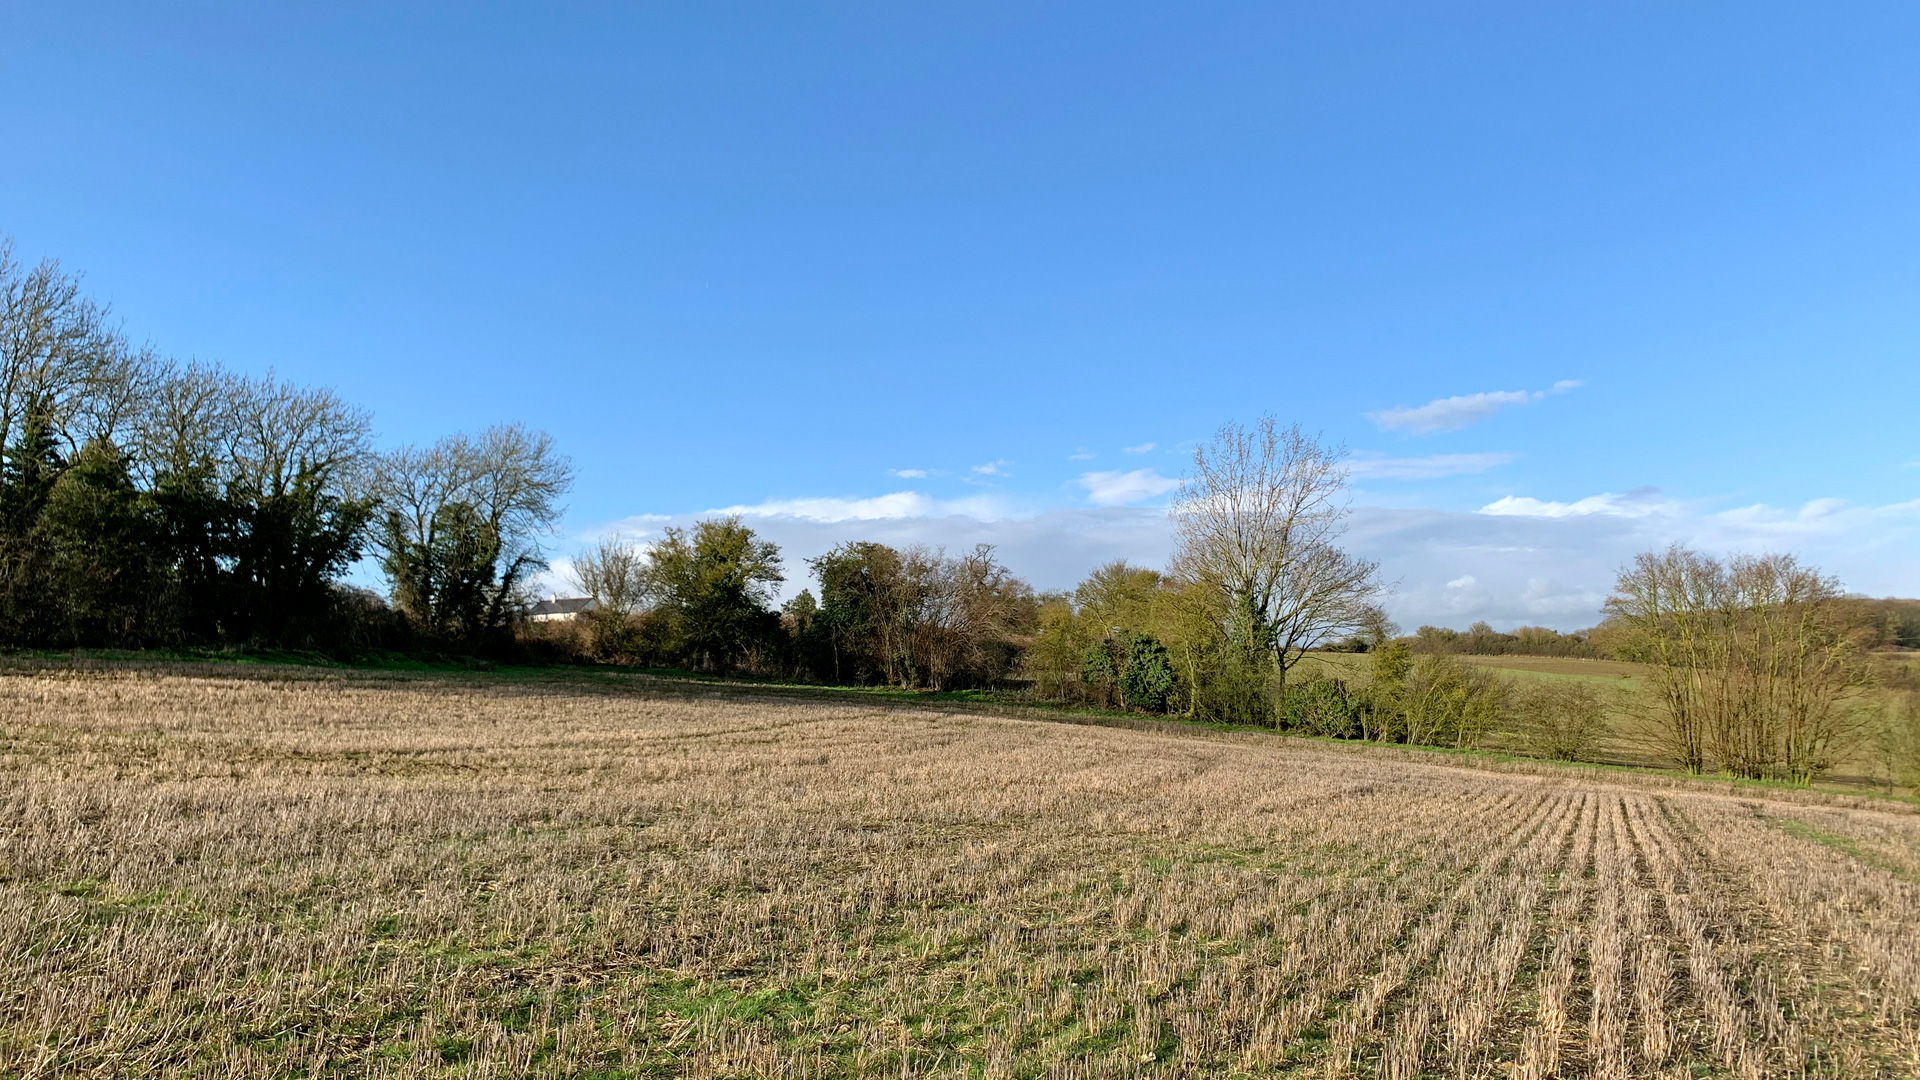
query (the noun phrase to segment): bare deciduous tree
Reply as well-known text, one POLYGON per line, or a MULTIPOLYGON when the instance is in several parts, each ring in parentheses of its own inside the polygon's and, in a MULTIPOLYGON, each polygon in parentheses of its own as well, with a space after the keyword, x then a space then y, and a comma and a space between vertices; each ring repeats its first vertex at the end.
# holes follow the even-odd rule
POLYGON ((505 623, 522 600, 528 576, 545 564, 540 539, 559 514, 559 502, 573 479, 570 464, 555 450, 551 436, 517 425, 495 425, 477 436, 453 435, 427 447, 403 447, 379 459, 375 485, 386 512, 377 540, 396 603, 431 633, 473 633, 505 623))
POLYGON ((1710 761, 1723 770, 1745 777, 1780 777, 1804 784, 1833 765, 1861 733, 1865 720, 1854 699, 1870 678, 1838 581, 1785 555, 1737 556, 1723 562, 1676 545, 1662 553, 1644 553, 1621 572, 1606 609, 1623 630, 1622 655, 1646 665, 1657 693, 1653 730, 1668 754, 1689 771, 1702 772, 1710 761))
POLYGON ((129 439, 135 465, 145 483, 155 487, 169 477, 174 484, 210 482, 223 472, 222 450, 233 443, 235 377, 213 366, 196 364, 159 366, 142 406, 134 415, 129 439))
POLYGON ((1268 655, 1283 678, 1304 652, 1337 634, 1355 631, 1371 620, 1370 602, 1382 591, 1375 563, 1352 556, 1337 546, 1349 511, 1342 500, 1348 476, 1340 464, 1345 452, 1305 435, 1297 425, 1282 429, 1265 417, 1251 431, 1234 424, 1222 428, 1211 444, 1195 450, 1192 468, 1171 510, 1177 533, 1174 574, 1209 587, 1221 605, 1220 614, 1231 640, 1249 656, 1268 655))
POLYGON ((123 335, 109 323, 107 308, 81 293, 79 275, 64 272, 56 261, 46 260, 27 270, 14 259, 12 239, 0 235, 0 446, 11 446, 30 413, 38 413, 66 446, 69 456, 95 437, 112 440, 137 403, 153 362, 148 352, 130 350, 123 335))
POLYGON ((1647 666, 1656 695, 1651 732, 1659 750, 1681 767, 1694 774, 1705 771, 1708 761, 1709 713, 1715 705, 1711 673, 1727 664, 1725 637, 1716 631, 1716 616, 1726 593, 1724 568, 1716 561, 1675 544, 1663 553, 1641 553, 1632 567, 1618 574, 1614 595, 1606 603, 1607 614, 1618 622, 1623 638, 1618 649, 1623 657, 1647 666))
POLYGON ((1570 761, 1586 758, 1607 730, 1608 696, 1592 685, 1571 681, 1543 681, 1531 683, 1518 697, 1514 717, 1518 723, 1518 734, 1529 749, 1549 758, 1570 761))
POLYGON ((920 564, 926 567, 925 601, 920 626, 928 679, 934 689, 943 689, 960 673, 999 673, 1011 665, 1012 652, 996 653, 1016 634, 1031 630, 1035 609, 1032 589, 998 562, 991 545, 978 545, 970 552, 956 558, 945 557, 943 552, 917 552, 920 564))
POLYGON ((347 403, 331 389, 302 387, 280 380, 270 372, 265 377, 232 379, 227 382, 228 414, 224 428, 230 482, 269 498, 287 495, 304 477, 345 494, 357 494, 367 486, 366 468, 370 463, 371 416, 364 409, 347 403))
POLYGON ((596 612, 605 616, 622 617, 637 613, 647 601, 649 561, 645 550, 627 539, 615 536, 604 539, 572 560, 569 576, 574 586, 593 600, 596 612))
POLYGON ((958 684, 988 685, 1004 677, 1015 659, 1014 639, 1031 633, 1037 624, 1039 605, 1031 588, 999 563, 991 546, 982 545, 959 557, 948 557, 943 550, 918 545, 898 550, 875 542, 847 543, 809 562, 821 584, 821 600, 816 622, 829 634, 839 678, 877 676, 894 685, 945 688, 958 684))

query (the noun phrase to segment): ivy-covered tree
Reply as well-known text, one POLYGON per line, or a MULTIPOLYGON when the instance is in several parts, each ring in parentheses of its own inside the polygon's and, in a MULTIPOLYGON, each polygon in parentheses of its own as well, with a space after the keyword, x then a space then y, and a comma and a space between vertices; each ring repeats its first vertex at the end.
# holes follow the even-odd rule
POLYGON ((428 447, 404 447, 379 459, 375 491, 384 504, 376 540, 395 604, 426 633, 472 646, 505 629, 524 605, 530 577, 546 565, 540 539, 560 514, 559 500, 571 484, 571 467, 546 434, 515 425, 498 425, 476 436, 454 435, 428 447))
POLYGON ((1164 712, 1176 681, 1168 651, 1157 639, 1145 634, 1134 636, 1128 644, 1124 668, 1120 681, 1121 692, 1126 706, 1154 712, 1164 712))
POLYGON ((743 659, 772 643, 779 630, 779 616, 771 610, 774 587, 784 580, 777 545, 761 539, 735 517, 699 521, 691 530, 670 527, 649 550, 645 578, 659 614, 670 621, 669 633, 674 649, 686 663, 700 670, 725 671, 739 664, 743 659))
POLYGON ((125 456, 108 440, 89 441, 51 487, 33 533, 46 554, 49 591, 46 596, 56 644, 86 646, 147 644, 154 636, 155 599, 164 570, 157 557, 152 505, 133 483, 125 456))

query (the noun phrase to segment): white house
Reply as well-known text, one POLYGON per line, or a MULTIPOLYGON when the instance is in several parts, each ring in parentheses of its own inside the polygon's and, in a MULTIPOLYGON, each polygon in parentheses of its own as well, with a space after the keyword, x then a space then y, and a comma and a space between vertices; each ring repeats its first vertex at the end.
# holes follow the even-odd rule
POLYGON ((595 605, 593 599, 586 597, 575 597, 563 598, 555 594, 546 599, 539 601, 530 609, 529 616, 530 620, 536 622, 568 622, 575 621, 594 609, 595 605))

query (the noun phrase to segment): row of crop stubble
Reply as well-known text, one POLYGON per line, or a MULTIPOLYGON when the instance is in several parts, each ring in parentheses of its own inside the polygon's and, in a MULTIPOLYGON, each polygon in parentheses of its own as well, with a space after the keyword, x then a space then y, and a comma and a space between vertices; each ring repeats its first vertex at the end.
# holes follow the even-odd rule
POLYGON ((1920 1069, 1920 818, 1850 799, 1744 800, 1678 787, 1601 784, 1574 774, 1508 775, 1260 735, 1200 737, 594 680, 417 677, 125 666, 0 674, 0 1075, 1099 1075, 1909 1075, 1920 1069))

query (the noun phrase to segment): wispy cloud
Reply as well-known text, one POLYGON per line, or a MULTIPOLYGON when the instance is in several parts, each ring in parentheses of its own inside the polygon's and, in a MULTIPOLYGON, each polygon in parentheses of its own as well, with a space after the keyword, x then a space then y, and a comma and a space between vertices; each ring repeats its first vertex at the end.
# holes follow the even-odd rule
POLYGON ((1075 453, 1069 455, 1069 460, 1074 461, 1082 461, 1094 459, 1097 455, 1083 447, 1076 449, 1075 453))
POLYGON ((789 517, 818 522, 868 521, 910 518, 931 518, 962 515, 989 521, 1009 516, 1010 511, 1002 500, 989 495, 951 500, 938 500, 918 492, 904 491, 866 498, 819 497, 770 500, 756 504, 731 506, 707 511, 708 515, 737 515, 747 517, 789 517))
POLYGON ((1180 481, 1162 476, 1150 468, 1124 472, 1116 471, 1082 473, 1078 481, 1088 491, 1090 501, 1099 506, 1119 506, 1162 495, 1179 486, 1180 481))
POLYGON ((887 471, 895 477, 909 479, 924 479, 930 474, 925 469, 908 469, 891 469, 887 471))
POLYGON ((1477 474, 1514 461, 1515 454, 1493 452, 1489 453, 1443 454, 1420 457, 1360 457, 1346 463, 1349 475, 1357 479, 1384 480, 1426 480, 1458 475, 1477 474))
POLYGON ((1876 533, 1891 525, 1920 525, 1920 499, 1876 506, 1850 506, 1838 498, 1815 498, 1794 509, 1758 504, 1722 511, 1711 518, 1720 525, 1778 538, 1774 542, 1792 542, 1798 537, 1843 536, 1856 531, 1864 536, 1876 533))
POLYGON ((1123 452, 1129 454, 1144 454, 1150 452, 1155 449, 1157 444, 1153 442, 1147 442, 1138 445, 1123 448, 1123 452))
POLYGON ((1008 467, 1013 463, 1003 459, 973 466, 970 471, 975 475, 984 476, 1008 476, 1008 467))
POLYGON ((1533 404, 1551 395, 1567 392, 1583 384, 1578 380, 1561 380, 1545 391, 1494 391, 1436 399, 1418 407, 1397 407, 1366 414, 1383 430, 1405 431, 1414 434, 1429 434, 1457 430, 1482 420, 1505 408, 1533 404))
MULTIPOLYGON (((1515 498, 1503 508, 1536 512, 1479 512, 1356 505, 1344 547, 1381 564, 1383 576, 1399 584, 1385 602, 1393 618, 1409 628, 1425 623, 1461 627, 1483 618, 1502 628, 1530 622, 1567 629, 1593 625, 1619 568, 1636 554, 1678 541, 1711 552, 1791 551, 1869 595, 1920 595, 1920 565, 1910 555, 1920 544, 1920 501, 1858 506, 1824 498, 1784 507, 1759 504, 1717 511, 1649 489, 1561 502, 1515 498)), ((656 536, 664 524, 685 525, 715 513, 740 513, 762 535, 780 545, 788 569, 787 594, 808 586, 805 560, 847 540, 871 540, 897 546, 925 543, 959 550, 983 543, 996 545, 1009 567, 1041 589, 1070 588, 1092 568, 1117 557, 1156 567, 1171 554, 1173 538, 1165 510, 1155 506, 1086 506, 1033 513, 991 497, 944 500, 905 490, 872 498, 790 498, 696 514, 632 516, 603 530, 656 536)), ((567 591, 564 560, 555 558, 555 570, 540 576, 540 591, 567 591)), ((1174 482, 1142 470, 1152 480, 1140 497, 1174 482)), ((1131 495, 1124 485, 1101 483, 1105 495, 1131 495)), ((599 536, 598 530, 577 537, 582 546, 599 536)))
POLYGON ((1678 505, 1663 497, 1657 488, 1642 488, 1625 493, 1603 493, 1570 502, 1551 501, 1519 496, 1507 496, 1481 507, 1477 513, 1493 516, 1552 518, 1582 517, 1596 515, 1635 518, 1673 512, 1678 505))

